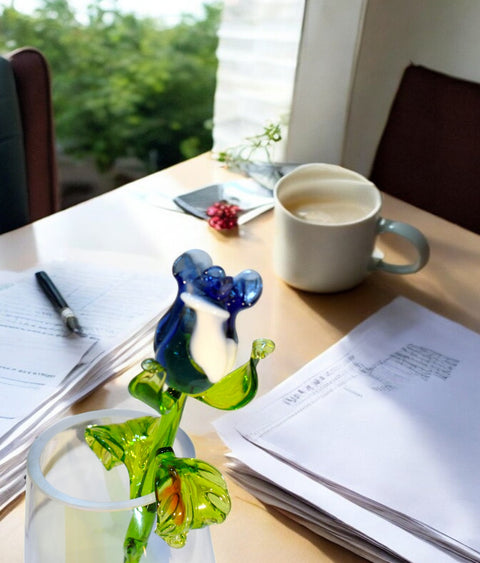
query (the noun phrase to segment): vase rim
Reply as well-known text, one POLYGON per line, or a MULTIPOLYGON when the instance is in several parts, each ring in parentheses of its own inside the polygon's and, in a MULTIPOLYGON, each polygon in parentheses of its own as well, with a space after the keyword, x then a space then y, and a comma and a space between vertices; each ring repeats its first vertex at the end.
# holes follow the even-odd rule
MULTIPOLYGON (((47 496, 66 505, 72 506, 78 509, 94 511, 115 511, 130 510, 141 506, 145 506, 156 502, 155 492, 137 498, 114 501, 96 501, 78 498, 67 494, 56 488, 45 476, 40 463, 42 453, 49 441, 61 432, 90 421, 97 421, 102 418, 115 416, 125 420, 138 417, 151 415, 151 413, 137 410, 120 408, 111 408, 85 412, 80 414, 68 416, 56 422, 41 433, 32 444, 27 457, 27 474, 31 481, 47 496)), ((182 457, 195 457, 195 452, 193 444, 184 431, 178 429, 176 440, 182 451, 182 457)), ((92 463, 96 462, 92 456, 92 463)))

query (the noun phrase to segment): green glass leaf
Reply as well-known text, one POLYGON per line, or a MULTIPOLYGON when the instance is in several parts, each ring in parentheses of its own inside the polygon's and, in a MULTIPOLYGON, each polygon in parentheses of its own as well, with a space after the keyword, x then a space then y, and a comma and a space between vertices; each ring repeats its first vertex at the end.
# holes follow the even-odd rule
POLYGON ((167 413, 173 408, 181 393, 171 388, 165 388, 166 372, 164 368, 154 359, 147 359, 142 362, 143 371, 132 379, 128 388, 131 395, 153 408, 161 414, 167 413))
POLYGON ((161 418, 146 416, 117 424, 105 425, 93 425, 85 428, 85 439, 87 443, 108 470, 120 463, 124 463, 127 467, 131 479, 139 467, 144 467, 147 460, 151 453, 151 448, 156 444, 158 429, 161 424, 161 418))
POLYGON ((198 395, 194 395, 195 398, 205 403, 218 409, 227 410, 233 410, 242 407, 251 401, 255 395, 258 387, 258 379, 256 367, 259 361, 267 356, 274 351, 275 346, 272 340, 266 339, 258 339, 253 342, 250 360, 223 378, 217 383, 204 392, 198 395))
POLYGON ((172 448, 166 448, 159 451, 157 458, 158 466, 156 479, 157 521, 156 533, 160 536, 172 547, 184 547, 188 532, 192 529, 198 529, 213 524, 223 522, 230 511, 231 503, 226 484, 221 474, 216 468, 204 461, 192 458, 175 458, 172 448))

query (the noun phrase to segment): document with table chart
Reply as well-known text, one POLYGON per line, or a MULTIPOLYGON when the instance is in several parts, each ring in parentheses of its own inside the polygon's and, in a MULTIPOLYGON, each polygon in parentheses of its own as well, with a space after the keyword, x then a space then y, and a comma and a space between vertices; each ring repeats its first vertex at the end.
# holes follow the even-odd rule
MULTIPOLYGON (((318 484, 421 539, 466 561, 480 561, 480 479, 478 469, 480 458, 480 381, 478 369, 480 362, 480 335, 475 333, 404 298, 397 298, 356 328, 341 340, 271 392, 251 404, 235 417, 229 429, 227 419, 220 421, 219 432, 230 436, 238 449, 242 449, 242 440, 318 484)), ((256 471, 262 468, 255 460, 256 471)))

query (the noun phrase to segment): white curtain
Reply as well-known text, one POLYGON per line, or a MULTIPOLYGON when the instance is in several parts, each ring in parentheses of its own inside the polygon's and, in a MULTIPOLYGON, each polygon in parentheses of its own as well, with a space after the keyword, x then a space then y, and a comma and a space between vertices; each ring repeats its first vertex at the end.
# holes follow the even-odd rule
MULTIPOLYGON (((223 17, 219 32, 219 45, 217 53, 219 63, 215 101, 213 139, 215 152, 243 143, 245 137, 260 133, 269 122, 284 122, 282 130, 286 138, 296 70, 298 50, 302 32, 305 0, 224 0, 223 17)), ((277 160, 283 160, 284 143, 278 143, 273 156, 277 160)))

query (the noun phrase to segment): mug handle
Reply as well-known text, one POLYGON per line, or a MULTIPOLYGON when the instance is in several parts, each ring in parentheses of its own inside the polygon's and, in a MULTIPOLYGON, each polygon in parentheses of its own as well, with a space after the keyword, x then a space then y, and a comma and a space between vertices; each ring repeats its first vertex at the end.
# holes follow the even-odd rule
POLYGON ((386 233, 393 233, 406 239, 415 246, 418 253, 417 260, 411 264, 399 265, 391 264, 380 259, 372 258, 372 265, 371 269, 376 270, 382 270, 390 273, 403 274, 409 274, 414 273, 423 268, 428 261, 430 253, 429 245, 427 239, 419 230, 412 226, 403 222, 386 219, 381 217, 377 224, 377 234, 386 233))

